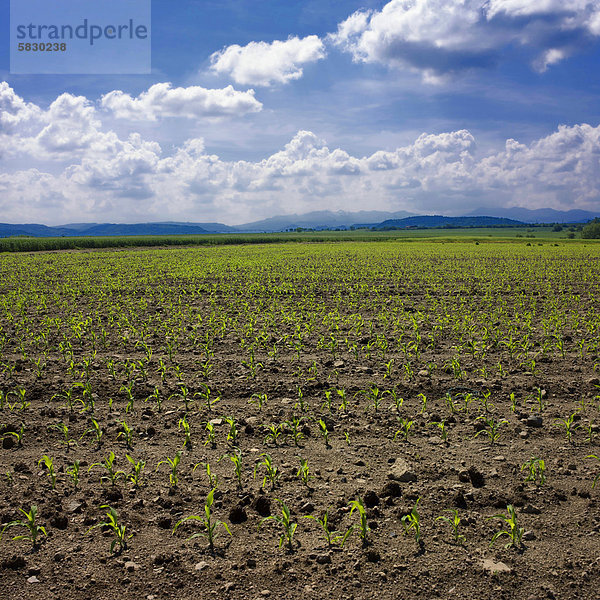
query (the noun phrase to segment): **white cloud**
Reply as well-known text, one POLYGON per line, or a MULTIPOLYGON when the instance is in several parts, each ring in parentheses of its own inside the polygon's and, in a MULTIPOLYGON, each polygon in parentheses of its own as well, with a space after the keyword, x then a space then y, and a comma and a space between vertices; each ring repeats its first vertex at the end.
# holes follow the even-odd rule
POLYGON ((42 111, 35 105, 31 103, 27 103, 15 93, 8 83, 4 81, 0 83, 0 134, 10 134, 16 131, 25 129, 39 121, 42 111))
POLYGON ((4 157, 27 156, 44 160, 64 160, 80 157, 84 154, 101 153, 112 148, 119 141, 115 133, 102 131, 102 126, 94 106, 87 98, 66 93, 62 94, 45 110, 35 105, 24 102, 7 84, 1 83, 0 90, 0 139, 4 157))
POLYGON ((600 196, 600 126, 596 127, 586 124, 569 127, 560 125, 556 132, 529 145, 520 144, 514 140, 508 140, 504 151, 481 160, 474 171, 474 177, 479 187, 486 189, 500 189, 510 193, 516 204, 533 203, 538 206, 556 204, 566 207, 597 207, 600 196))
POLYGON ((540 72, 545 72, 548 68, 548 67, 557 63, 564 59, 567 55, 566 49, 559 49, 551 48, 543 53, 538 59, 534 61, 533 66, 540 72))
MULTIPOLYGON (((38 159, 59 161, 88 159, 99 160, 106 156, 117 156, 127 151, 129 142, 121 140, 115 132, 103 128, 101 114, 93 103, 85 97, 63 93, 45 110, 31 103, 27 103, 11 89, 5 81, 0 86, 0 141, 1 155, 5 158, 28 156, 38 159)), ((261 110, 262 104, 255 99, 253 91, 237 92, 230 86, 224 89, 208 90, 200 87, 178 88, 172 89, 168 82, 155 85, 135 99, 120 91, 114 91, 102 97, 100 105, 118 118, 152 122, 162 117, 173 116, 201 119, 213 119, 221 117, 240 115, 261 110)))
POLYGON ((519 45, 530 53, 532 66, 541 71, 570 55, 590 37, 600 35, 600 0, 391 0, 379 11, 358 11, 338 25, 338 30, 328 38, 331 43, 351 53, 355 61, 380 63, 414 70, 421 73, 425 81, 438 84, 446 75, 470 69, 490 67, 503 60, 506 49, 513 45, 519 45))
POLYGON ((120 142, 114 152, 108 153, 101 157, 85 157, 80 164, 71 166, 65 171, 65 176, 72 182, 85 187, 101 191, 108 191, 117 196, 132 198, 141 198, 153 196, 151 180, 157 169, 160 158, 161 148, 157 143, 144 141, 138 134, 132 134, 127 141, 120 142))
POLYGON ((488 0, 486 7, 486 17, 490 19, 501 13, 511 16, 521 16, 542 15, 567 13, 578 14, 585 13, 599 7, 597 0, 488 0))
POLYGON ((260 111, 263 105, 254 97, 254 90, 238 91, 231 86, 220 89, 208 89, 198 86, 172 88, 170 83, 157 83, 135 98, 119 90, 112 91, 101 98, 101 106, 105 109, 111 111, 118 118, 124 119, 154 121, 161 118, 170 117, 178 117, 192 119, 214 118, 238 116, 260 111))
POLYGON ((284 84, 300 78, 303 73, 303 65, 317 61, 325 57, 324 44, 317 35, 311 35, 304 38, 291 37, 284 41, 276 40, 271 43, 261 42, 251 42, 245 46, 231 45, 211 55, 211 69, 219 74, 225 74, 233 78, 238 84, 247 85, 269 86, 277 83, 284 84))
POLYGON ((474 136, 467 130, 418 135, 415 140, 392 151, 377 151, 367 156, 354 156, 341 148, 331 147, 314 132, 301 130, 281 149, 258 161, 227 161, 210 152, 202 138, 191 138, 165 155, 159 144, 134 133, 122 139, 114 132, 105 130, 92 103, 82 97, 62 94, 45 111, 27 102, 2 85, 0 123, 11 123, 10 132, 3 130, 3 147, 17 148, 33 168, 0 175, 0 211, 6 221, 34 220, 49 223, 76 221, 130 221, 171 220, 243 222, 283 213, 301 213, 326 207, 333 210, 359 210, 364 208, 426 212, 466 212, 478 206, 505 204, 538 207, 597 209, 600 192, 600 128, 589 125, 563 126, 550 135, 526 145, 510 138, 502 148, 481 158, 474 136), (56 158, 56 172, 43 172, 37 161, 45 161, 56 158))
POLYGON ((77 198, 75 189, 69 187, 62 177, 42 172, 36 169, 30 169, 13 173, 0 173, 0 213, 4 222, 17 222, 59 223, 68 221, 70 214, 74 214, 84 207, 85 201, 81 198, 77 198))

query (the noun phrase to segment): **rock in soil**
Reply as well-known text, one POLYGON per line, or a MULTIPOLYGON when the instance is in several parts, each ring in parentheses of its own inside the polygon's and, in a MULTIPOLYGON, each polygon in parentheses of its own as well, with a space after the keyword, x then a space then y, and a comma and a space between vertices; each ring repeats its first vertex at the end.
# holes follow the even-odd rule
POLYGON ((388 473, 388 478, 394 481, 403 482, 417 482, 417 476, 411 468, 407 461, 403 460, 405 459, 398 458, 393 465, 392 464, 388 473))

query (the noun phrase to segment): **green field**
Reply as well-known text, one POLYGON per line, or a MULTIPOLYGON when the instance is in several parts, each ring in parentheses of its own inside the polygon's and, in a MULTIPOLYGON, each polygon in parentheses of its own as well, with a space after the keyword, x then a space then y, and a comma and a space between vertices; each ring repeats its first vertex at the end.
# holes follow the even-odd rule
MULTIPOLYGON (((197 246, 306 242, 377 241, 396 240, 410 242, 425 239, 440 241, 503 241, 521 239, 525 241, 558 241, 573 242, 568 237, 569 231, 566 227, 560 232, 553 231, 552 225, 535 227, 501 228, 481 228, 449 229, 443 228, 378 231, 365 230, 345 231, 311 231, 279 233, 185 235, 167 236, 123 236, 40 238, 18 237, 0 239, 0 252, 15 252, 65 250, 96 248, 172 246, 197 246)), ((575 237, 580 239, 580 233, 576 232, 575 237)))
POLYGON ((392 599, 455 598, 523 600, 549 588, 557 599, 597 597, 600 472, 600 245, 579 240, 479 238, 438 238, 401 243, 397 233, 354 233, 363 243, 341 241, 348 233, 327 233, 338 242, 308 243, 324 233, 279 236, 299 243, 256 243, 277 237, 247 236, 254 244, 37 253, 0 254, 0 532, 0 585, 3 600, 21 600, 29 577, 37 578, 37 600, 148 598, 275 598, 392 599), (449 514, 458 520, 455 533, 450 529, 449 514))

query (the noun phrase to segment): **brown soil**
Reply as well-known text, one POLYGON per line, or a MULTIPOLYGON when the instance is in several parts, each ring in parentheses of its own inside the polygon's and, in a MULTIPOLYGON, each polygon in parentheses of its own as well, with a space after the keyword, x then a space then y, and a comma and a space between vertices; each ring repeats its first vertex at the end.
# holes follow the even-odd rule
MULTIPOLYGON (((473 598, 490 599, 597 598, 600 569, 600 489, 591 488, 600 463, 586 456, 597 454, 598 381, 596 349, 581 353, 579 343, 595 339, 586 324, 597 323, 597 259, 571 250, 528 257, 522 270, 514 270, 514 254, 499 260, 491 250, 481 258, 464 249, 438 248, 415 265, 409 256, 401 278, 395 270, 397 251, 393 245, 327 247, 327 253, 309 248, 198 249, 116 253, 73 253, 2 258, 6 304, 0 316, 3 337, 1 391, 26 389, 26 407, 11 393, 0 412, 0 522, 7 523, 25 517, 19 510, 38 506, 37 522, 47 530, 34 549, 29 541, 9 539, 27 531, 19 526, 7 528, 0 542, 0 599, 79 600, 226 598, 291 598, 379 599, 473 598), (213 554, 205 537, 187 538, 206 530, 191 521, 172 531, 181 518, 203 514, 210 483, 202 463, 208 463, 219 480, 211 513, 231 530, 219 527, 213 554), (121 476, 114 485, 100 479, 105 470, 92 464, 104 461, 113 450, 117 469, 132 473, 126 455, 146 463, 139 488, 121 476), (95 412, 77 402, 72 411, 60 396, 77 381, 86 381, 82 362, 96 347, 89 375, 95 412), (166 457, 174 458, 185 438, 179 422, 186 414, 179 392, 183 382, 193 400, 187 412, 193 446, 183 449, 176 486, 170 485, 166 457), (519 547, 504 548, 509 538, 491 539, 504 525, 492 516, 506 513, 512 504, 525 534, 519 547), (122 552, 110 553, 112 534, 104 528, 89 529, 105 518, 109 504, 131 536, 122 552), (277 522, 264 517, 282 515, 280 501, 286 504, 297 527, 291 549, 278 546, 282 531, 277 522), (356 527, 343 547, 328 544, 313 517, 328 510, 331 528, 341 532, 356 527), (563 315, 564 352, 549 344, 544 322, 551 315, 563 315), (522 465, 533 457, 545 459, 546 483, 527 481, 522 465), (511 356, 504 344, 511 330, 516 339, 530 333, 528 356, 511 356), (435 518, 457 508, 464 543, 454 543, 449 524, 435 518), (364 544, 359 535, 359 515, 349 504, 359 498, 366 504, 369 530, 364 544), (262 453, 268 453, 280 474, 275 486, 263 482, 262 453), (126 361, 145 361, 142 339, 154 350, 146 375, 138 369, 127 374, 126 361), (418 501, 422 544, 402 521, 418 501), (415 341, 414 322, 420 326, 420 353, 409 360, 401 341, 415 341), (236 446, 242 454, 241 490, 229 458, 236 446), (401 407, 386 393, 376 409, 369 389, 396 390, 401 407), (47 469, 37 463, 44 454, 52 458, 58 476, 53 490, 47 469), (571 442, 556 421, 572 415, 576 426, 571 442), (210 374, 202 376, 206 334, 215 339, 209 353, 210 374), (58 348, 65 335, 73 346, 73 369, 58 348), (199 393, 207 384, 218 401, 209 412, 199 393), (307 460, 312 478, 307 485, 297 476, 301 458, 307 460), (79 459, 81 479, 76 489, 66 470, 79 459), (100 446, 88 432, 94 418, 104 430, 100 446), (501 423, 497 440, 489 439, 485 419, 501 423), (300 418, 302 437, 294 443, 290 420, 300 418), (67 448, 62 432, 48 426, 64 423, 74 444, 67 448), (227 441, 230 426, 223 418, 234 417, 239 436, 227 441), (206 421, 213 420, 216 443, 207 443, 206 421), (35 362, 46 347, 45 370, 38 376, 35 362), (161 411, 149 396, 157 386, 163 401, 161 411), (133 407, 121 387, 133 380, 133 407), (283 431, 276 442, 267 438, 271 424, 283 431), (166 343, 171 333, 177 337, 171 361, 166 343), (122 421, 132 430, 131 447, 126 445, 122 421), (268 398, 262 408, 250 401, 263 392, 268 398), (329 430, 328 446, 319 430, 320 418, 329 430), (400 419, 414 423, 404 440, 400 419), (255 342, 255 377, 248 347, 255 342), (168 368, 164 382, 158 366, 161 359, 168 368), (455 356, 460 356, 460 374, 451 367, 455 356), (446 442, 436 423, 446 421, 446 442), (498 334, 484 341, 483 327, 498 334), (467 351, 466 341, 475 341, 474 356, 467 351), (340 410, 342 388, 349 404, 340 410), (24 425, 21 445, 14 434, 24 425), (389 349, 377 344, 385 333, 389 349), (49 343, 35 338, 45 330, 49 343), (114 360, 114 377, 105 364, 114 360), (325 405, 330 390, 333 410, 325 405)), ((79 387, 73 397, 85 399, 79 387)))

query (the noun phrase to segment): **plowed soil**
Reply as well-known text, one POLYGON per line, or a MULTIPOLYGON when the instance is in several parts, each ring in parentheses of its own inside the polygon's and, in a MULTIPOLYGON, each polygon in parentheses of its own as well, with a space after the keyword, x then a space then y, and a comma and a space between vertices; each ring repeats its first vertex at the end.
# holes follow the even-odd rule
POLYGON ((0 412, 0 519, 3 525, 20 520, 35 505, 38 524, 45 528, 34 547, 29 539, 11 540, 29 530, 16 524, 5 529, 0 545, 0 599, 91 600, 193 598, 276 599, 496 599, 597 598, 600 573, 600 486, 592 488, 600 466, 597 438, 599 414, 598 343, 598 247, 589 246, 461 245, 387 243, 44 254, 0 257, 4 295, 0 315, 2 408, 0 412), (175 525, 190 514, 205 517, 205 500, 215 486, 211 519, 221 521, 212 549, 198 520, 175 525), (114 534, 101 524, 109 510, 111 506, 126 529, 126 548, 110 550, 114 534), (510 526, 496 515, 508 516, 507 506, 514 507, 522 537, 491 537, 510 526), (297 527, 289 547, 279 522, 284 504, 297 527), (146 463, 138 486, 133 485, 128 457, 146 463), (117 479, 112 485, 100 465, 114 453, 117 479), (327 512, 334 539, 330 546, 316 520, 327 512), (406 518, 415 506, 419 516, 420 541, 406 518), (276 482, 265 479, 265 453, 277 469, 276 482), (457 541, 443 515, 452 519, 455 509, 460 520, 457 541), (169 463, 181 451, 176 481, 169 481, 169 463), (361 532, 357 500, 365 506, 368 531, 361 532), (535 458, 544 460, 545 470, 526 478, 535 458), (55 487, 41 458, 51 457, 56 474, 55 487), (77 487, 68 472, 76 459, 81 467, 77 487), (239 483, 230 457, 238 452, 242 463, 239 483), (298 474, 302 459, 308 462, 309 478, 304 483, 298 474), (190 426, 190 443, 184 446, 183 418, 190 426), (98 443, 92 430, 94 419, 103 433, 98 443), (339 537, 354 527, 342 547, 339 537))

